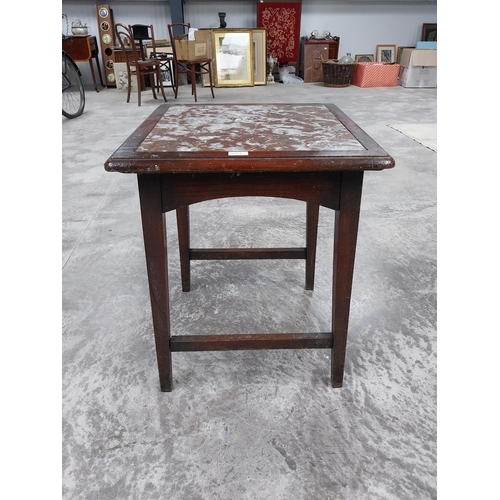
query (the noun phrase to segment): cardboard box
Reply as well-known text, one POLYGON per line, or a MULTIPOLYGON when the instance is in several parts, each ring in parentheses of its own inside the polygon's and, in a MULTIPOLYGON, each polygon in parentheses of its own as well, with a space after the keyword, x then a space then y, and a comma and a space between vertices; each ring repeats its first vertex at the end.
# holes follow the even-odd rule
POLYGON ((400 66, 401 66, 398 82, 399 85, 409 88, 430 88, 437 87, 437 50, 429 49, 404 49, 401 56, 400 66))
POLYGON ((400 65, 382 62, 362 62, 355 65, 351 80, 351 84, 361 87, 382 87, 397 86, 400 65))
POLYGON ((211 30, 196 30, 194 33, 195 40, 188 40, 187 34, 176 36, 174 41, 176 49, 177 60, 197 60, 209 58, 209 49, 211 46, 211 30))

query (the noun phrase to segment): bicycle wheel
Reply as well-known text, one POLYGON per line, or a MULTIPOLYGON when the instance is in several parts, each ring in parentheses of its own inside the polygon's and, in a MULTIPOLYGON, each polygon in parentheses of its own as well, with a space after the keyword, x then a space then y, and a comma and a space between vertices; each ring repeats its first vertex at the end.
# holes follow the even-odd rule
POLYGON ((71 119, 80 116, 83 112, 85 104, 85 94, 79 69, 71 58, 64 52, 62 54, 62 114, 66 117, 71 119))

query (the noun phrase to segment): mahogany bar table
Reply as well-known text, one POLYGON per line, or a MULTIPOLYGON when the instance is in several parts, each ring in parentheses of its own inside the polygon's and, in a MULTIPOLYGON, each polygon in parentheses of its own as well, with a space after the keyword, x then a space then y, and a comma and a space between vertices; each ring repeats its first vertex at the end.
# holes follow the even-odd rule
POLYGON ((161 391, 172 391, 172 352, 259 349, 286 349, 331 348, 331 386, 342 387, 345 359, 352 283, 364 171, 392 168, 396 162, 379 145, 333 104, 241 104, 175 105, 165 104, 158 107, 105 163, 106 171, 137 174, 154 334, 161 391), (313 290, 319 206, 335 210, 334 229, 333 281, 331 331, 318 333, 215 334, 171 336, 170 323, 165 213, 176 209, 180 255, 182 290, 190 291, 190 261, 197 259, 305 259, 305 289, 313 290), (306 239, 304 248, 198 249, 189 247, 189 205, 213 199, 240 196, 263 196, 295 199, 306 202, 306 239))

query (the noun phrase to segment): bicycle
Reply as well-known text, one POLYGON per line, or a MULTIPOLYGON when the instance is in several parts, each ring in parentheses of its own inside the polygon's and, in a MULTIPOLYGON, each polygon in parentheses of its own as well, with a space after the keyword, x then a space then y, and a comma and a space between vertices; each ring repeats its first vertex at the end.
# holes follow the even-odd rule
POLYGON ((62 113, 65 117, 70 119, 78 117, 83 113, 85 105, 85 94, 80 71, 73 59, 64 51, 62 51, 62 113))

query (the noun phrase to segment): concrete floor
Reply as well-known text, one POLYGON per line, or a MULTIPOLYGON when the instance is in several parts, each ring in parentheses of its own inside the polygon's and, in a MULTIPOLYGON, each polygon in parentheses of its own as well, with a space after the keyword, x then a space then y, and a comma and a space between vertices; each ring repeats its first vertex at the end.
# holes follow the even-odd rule
MULTIPOLYGON (((436 153, 389 125, 436 123, 436 89, 374 88, 326 88, 321 84, 273 85, 267 87, 215 89, 215 102, 207 89, 199 88, 199 103, 224 102, 334 102, 396 159, 396 169, 366 174, 358 241, 344 387, 336 390, 329 387, 330 355, 329 350, 173 353, 174 392, 162 394, 159 389, 135 176, 105 172, 103 163, 157 106, 149 91, 143 93, 143 105, 138 108, 136 95, 128 105, 125 94, 109 89, 96 93, 89 87, 84 115, 74 120, 63 119, 63 499, 105 500, 244 500, 248 499, 339 500, 415 500, 436 498, 436 153)), ((231 333, 287 331, 327 331, 330 321, 333 212, 321 208, 315 291, 304 291, 304 261, 193 262, 191 293, 181 293, 175 215, 168 214, 172 333, 231 333)), ((303 246, 305 205, 292 200, 247 198, 208 202, 192 207, 193 246, 303 246)), ((168 102, 193 103, 188 87, 182 87, 177 101, 168 89, 168 102)))

